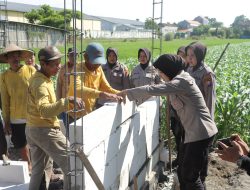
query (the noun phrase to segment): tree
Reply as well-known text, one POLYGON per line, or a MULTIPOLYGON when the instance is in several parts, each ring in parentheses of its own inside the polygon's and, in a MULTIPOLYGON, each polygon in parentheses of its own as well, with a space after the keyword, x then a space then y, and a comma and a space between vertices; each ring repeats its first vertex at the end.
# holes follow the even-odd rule
POLYGON ((243 35, 249 34, 248 33, 248 32, 250 29, 250 21, 246 16, 242 15, 238 16, 237 16, 234 21, 232 25, 231 24, 233 31, 234 35, 239 38, 240 37, 243 35))
POLYGON ((212 28, 215 28, 215 33, 214 31, 213 36, 220 36, 221 38, 222 33, 226 32, 224 31, 222 31, 221 28, 223 27, 223 23, 221 22, 219 22, 215 19, 217 18, 208 18, 207 16, 208 21, 209 21, 208 25, 212 28))
POLYGON ((208 18, 209 23, 208 23, 211 27, 215 28, 219 28, 223 27, 223 23, 221 22, 219 22, 215 19, 217 18, 208 18))
POLYGON ((36 10, 32 9, 31 12, 28 12, 24 14, 25 18, 27 19, 29 23, 34 24, 40 19, 40 16, 36 10))
POLYGON ((147 18, 145 22, 145 29, 153 29, 158 30, 159 28, 156 22, 151 18, 147 18))
POLYGON ((32 9, 31 12, 25 13, 25 18, 30 22, 28 23, 44 25, 58 28, 62 29, 66 28, 67 30, 71 29, 70 25, 72 18, 82 19, 81 18, 81 13, 78 11, 77 10, 75 15, 74 15, 71 10, 66 9, 65 11, 56 11, 52 9, 49 5, 44 4, 38 9, 32 9), (66 22, 66 27, 65 25, 66 22))
POLYGON ((193 29, 192 35, 199 36, 204 35, 208 35, 208 32, 210 28, 208 25, 201 25, 193 29))

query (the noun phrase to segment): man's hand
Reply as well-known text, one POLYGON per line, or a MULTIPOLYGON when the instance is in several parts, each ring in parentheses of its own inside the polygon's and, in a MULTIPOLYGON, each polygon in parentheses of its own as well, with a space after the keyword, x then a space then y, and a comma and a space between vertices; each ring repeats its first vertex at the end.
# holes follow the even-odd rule
POLYGON ((123 103, 125 104, 126 103, 126 99, 127 91, 125 90, 122 91, 117 94, 117 95, 122 97, 123 99, 123 103))
POLYGON ((107 100, 112 100, 118 102, 122 102, 123 101, 123 97, 118 95, 105 92, 101 92, 99 96, 99 98, 107 100))
POLYGON ((217 155, 223 160, 235 163, 240 157, 240 156, 244 155, 241 146, 238 142, 234 141, 231 142, 232 146, 233 147, 230 147, 219 141, 218 140, 218 144, 222 147, 222 150, 217 149, 215 152, 219 154, 217 155))
POLYGON ((243 151, 243 154, 246 155, 250 152, 250 150, 248 146, 241 138, 238 134, 233 134, 231 135, 231 139, 232 139, 238 143, 243 151))
POLYGON ((4 129, 3 127, 5 135, 11 135, 12 134, 12 130, 11 129, 10 124, 6 124, 5 122, 4 129))
POLYGON ((74 104, 75 101, 76 103, 76 105, 78 109, 83 109, 85 105, 81 98, 77 98, 77 96, 75 100, 73 96, 69 96, 68 99, 68 100, 70 104, 74 104))

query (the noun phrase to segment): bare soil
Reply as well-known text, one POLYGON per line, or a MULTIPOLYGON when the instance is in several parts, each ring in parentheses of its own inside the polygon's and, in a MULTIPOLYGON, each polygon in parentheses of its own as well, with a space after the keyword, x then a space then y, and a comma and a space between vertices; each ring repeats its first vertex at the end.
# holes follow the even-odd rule
MULTIPOLYGON (((217 154, 212 152, 209 156, 209 162, 208 175, 206 179, 206 186, 207 190, 250 190, 250 178, 244 170, 239 169, 237 165, 234 163, 227 162, 220 159, 217 155, 217 154)), ((175 170, 173 170, 174 176, 173 174, 169 174, 169 172, 165 172, 167 177, 167 180, 163 182, 159 183, 158 182, 157 190, 179 190, 179 186, 177 176, 175 170)))
POLYGON ((206 179, 206 183, 207 187, 208 190, 249 190, 250 188, 250 178, 244 170, 239 169, 237 165, 234 163, 227 162, 222 160, 218 157, 216 153, 212 153, 211 152, 210 157, 208 176, 206 179))

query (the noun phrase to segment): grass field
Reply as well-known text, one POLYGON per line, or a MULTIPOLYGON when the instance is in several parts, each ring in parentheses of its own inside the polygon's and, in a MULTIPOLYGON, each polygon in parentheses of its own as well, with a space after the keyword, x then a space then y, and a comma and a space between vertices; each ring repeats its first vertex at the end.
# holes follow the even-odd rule
MULTIPOLYGON (((109 47, 113 47, 118 49, 119 57, 119 59, 124 60, 128 59, 129 58, 137 58, 137 53, 139 48, 143 48, 145 47, 151 49, 152 44, 152 40, 150 39, 124 39, 120 40, 100 39, 84 39, 82 42, 82 49, 84 50, 89 42, 97 42, 101 43, 104 47, 106 49, 109 47)), ((180 46, 187 45, 192 42, 198 40, 185 39, 180 39, 182 40, 176 39, 178 40, 166 41, 162 41, 162 53, 176 53, 176 51, 180 46)), ((208 48, 214 46, 226 44, 228 43, 235 44, 246 42, 250 42, 250 39, 222 39, 212 38, 208 38, 203 40, 199 40, 201 42, 205 44, 208 48)), ((160 41, 156 39, 155 43, 155 47, 159 47, 160 45, 160 41)), ((160 51, 156 50, 154 52, 154 56, 158 56, 160 51)), ((80 42, 77 43, 77 47, 79 50, 81 49, 80 42)), ((64 47, 60 47, 60 48, 63 52, 64 47)))

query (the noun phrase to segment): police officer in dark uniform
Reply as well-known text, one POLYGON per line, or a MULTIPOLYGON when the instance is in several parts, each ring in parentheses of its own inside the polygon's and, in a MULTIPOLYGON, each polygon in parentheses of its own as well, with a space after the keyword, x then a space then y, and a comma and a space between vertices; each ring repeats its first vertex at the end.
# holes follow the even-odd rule
MULTIPOLYGON (((159 84, 161 81, 160 77, 157 71, 152 65, 150 61, 151 59, 151 52, 146 48, 140 48, 138 51, 138 55, 139 65, 136 66, 133 70, 131 74, 130 80, 130 84, 131 88, 147 85, 159 84)), ((139 104, 143 102, 152 96, 150 96, 148 97, 143 99, 137 100, 137 104, 139 104)))
MULTIPOLYGON (((111 87, 117 90, 122 90, 127 89, 130 87, 129 80, 129 73, 127 67, 118 61, 118 53, 117 49, 110 47, 109 47, 106 52, 106 56, 107 62, 106 64, 102 66, 105 76, 111 87)), ((96 106, 96 108, 98 108, 108 101, 106 100, 98 99, 96 106)))
MULTIPOLYGON (((181 146, 181 142, 185 139, 183 139, 184 130, 179 117, 178 116, 176 110, 172 107, 174 106, 170 105, 170 126, 173 134, 175 138, 176 146, 177 155, 176 159, 172 161, 172 167, 174 168, 178 166, 179 165, 178 161, 179 157, 179 150, 182 145, 181 146)), ((177 51, 177 55, 179 55, 184 59, 185 63, 184 67, 184 71, 186 71, 188 64, 186 60, 185 46, 180 46, 177 51)), ((170 167, 170 163, 169 164, 168 162, 167 167, 170 167)))
POLYGON ((197 85, 201 91, 205 100, 207 106, 210 112, 211 116, 211 117, 214 121, 214 116, 216 97, 216 91, 215 86, 216 88, 216 82, 215 75, 211 68, 204 63, 204 61, 207 49, 204 45, 198 42, 193 42, 185 48, 185 49, 187 56, 187 60, 189 64, 187 71, 190 75, 194 78, 197 85))

